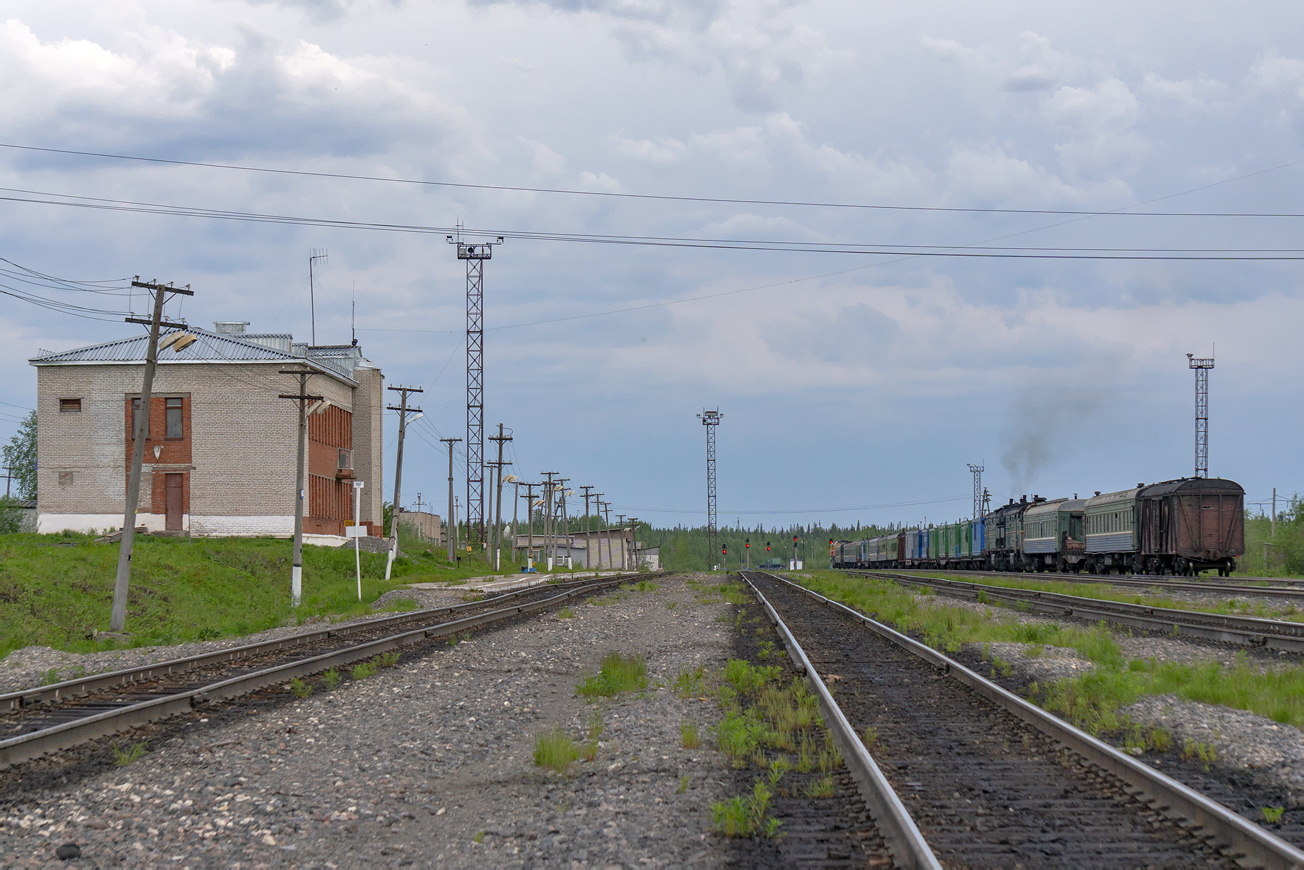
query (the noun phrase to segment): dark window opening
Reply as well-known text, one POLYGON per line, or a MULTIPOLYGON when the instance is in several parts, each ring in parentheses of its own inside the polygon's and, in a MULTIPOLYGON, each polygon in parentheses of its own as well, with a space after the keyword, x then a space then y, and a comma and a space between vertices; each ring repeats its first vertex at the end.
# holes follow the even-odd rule
POLYGON ((79 412, 82 410, 80 398, 64 398, 59 400, 59 408, 60 412, 79 412))
POLYGON ((165 399, 166 427, 166 439, 183 439, 183 399, 179 397, 165 399))

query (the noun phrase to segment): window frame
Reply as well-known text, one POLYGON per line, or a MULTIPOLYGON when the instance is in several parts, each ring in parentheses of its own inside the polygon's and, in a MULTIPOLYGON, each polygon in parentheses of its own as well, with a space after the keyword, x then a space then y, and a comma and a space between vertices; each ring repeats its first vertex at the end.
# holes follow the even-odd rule
POLYGON ((59 413, 81 413, 83 409, 82 406, 82 398, 59 398, 59 413))
MULTIPOLYGON (((142 407, 142 402, 141 397, 137 396, 130 399, 131 417, 129 426, 128 439, 134 441, 137 425, 137 415, 140 411, 142 407)), ((149 422, 149 416, 146 412, 146 427, 144 440, 148 441, 151 435, 149 422)))
POLYGON ((164 397, 165 421, 165 440, 184 440, 185 436, 184 415, 184 397, 164 397), (177 411, 176 419, 178 434, 172 435, 172 410, 177 411))

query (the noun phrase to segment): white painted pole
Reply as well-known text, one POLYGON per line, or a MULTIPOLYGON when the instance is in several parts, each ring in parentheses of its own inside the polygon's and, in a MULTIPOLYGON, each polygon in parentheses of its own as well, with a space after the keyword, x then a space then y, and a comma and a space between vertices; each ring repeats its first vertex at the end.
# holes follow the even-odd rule
POLYGON ((361 526, 360 519, 360 497, 364 485, 363 481, 354 481, 355 503, 354 531, 355 539, 355 564, 356 568, 358 601, 362 601, 361 577, 360 564, 360 535, 358 535, 361 526))

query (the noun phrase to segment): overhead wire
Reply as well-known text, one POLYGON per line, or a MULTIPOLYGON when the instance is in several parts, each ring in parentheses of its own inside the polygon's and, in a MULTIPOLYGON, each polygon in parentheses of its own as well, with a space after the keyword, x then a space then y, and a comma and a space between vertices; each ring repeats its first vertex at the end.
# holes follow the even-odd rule
MULTIPOLYGON (((1304 213, 1244 212, 1143 212, 1123 210, 1081 210, 1034 208, 937 206, 902 205, 801 200, 778 200, 590 190, 412 179, 359 174, 182 160, 70 149, 62 149, 0 142, 0 147, 15 150, 157 164, 326 179, 374 182, 425 187, 546 194, 583 197, 710 204, 943 213, 1093 216, 1258 218, 1302 218, 1304 213)), ((1133 208, 1302 164, 1304 160, 1295 160, 1286 163, 1214 182, 1186 191, 1152 199, 1128 208, 1133 208)))

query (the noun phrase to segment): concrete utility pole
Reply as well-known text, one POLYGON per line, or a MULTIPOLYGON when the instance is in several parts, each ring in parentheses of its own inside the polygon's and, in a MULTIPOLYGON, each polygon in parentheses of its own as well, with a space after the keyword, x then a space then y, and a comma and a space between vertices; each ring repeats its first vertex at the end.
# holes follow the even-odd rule
POLYGON ((631 532, 631 543, 629 563, 629 569, 632 571, 637 571, 640 563, 638 556, 639 551, 637 537, 639 520, 635 517, 630 517, 629 520, 631 532))
POLYGON ((1273 487, 1272 502, 1271 533, 1271 537, 1275 538, 1275 531, 1277 507, 1276 508, 1277 500, 1277 492, 1276 487, 1273 487))
POLYGON ((518 538, 518 518, 519 492, 520 480, 513 480, 513 517, 511 529, 511 550, 513 564, 515 561, 516 542, 518 538))
POLYGON ((513 436, 504 434, 504 424, 499 423, 497 436, 491 436, 490 440, 495 441, 497 445, 497 460, 494 464, 497 476, 496 489, 496 510, 493 535, 493 541, 494 555, 493 559, 495 572, 500 569, 501 533, 501 509, 503 474, 503 446, 505 442, 512 442, 513 436))
POLYGON ((421 388, 398 386, 389 386, 388 390, 400 393, 401 398, 399 407, 387 406, 387 410, 399 411, 399 427, 396 458, 396 468, 391 525, 391 545, 386 564, 385 579, 389 580, 391 576, 392 566, 396 558, 398 549, 398 533, 401 510, 401 485, 405 432, 409 412, 419 416, 423 413, 420 408, 409 408, 407 402, 409 393, 423 393, 421 388))
POLYGON ((604 536, 607 552, 607 564, 613 568, 615 567, 614 556, 612 549, 610 534, 610 514, 611 502, 602 502, 599 509, 603 512, 604 518, 604 528, 605 532, 604 536))
POLYGON ((454 554, 457 544, 457 527, 454 509, 455 508, 453 479, 454 445, 463 439, 451 437, 439 439, 448 445, 449 459, 448 488, 448 529, 446 533, 446 545, 449 564, 455 563, 454 554))
POLYGON ((628 560, 627 547, 625 541, 625 515, 618 513, 617 520, 621 533, 621 548, 622 552, 621 565, 622 570, 627 567, 628 560))
POLYGON ((552 527, 553 533, 553 556, 554 566, 560 563, 560 543, 561 537, 565 532, 565 486, 569 479, 559 477, 554 481, 557 498, 553 505, 552 527))
POLYGON ((521 485, 527 487, 527 493, 525 497, 527 504, 527 516, 528 534, 527 553, 526 557, 527 561, 527 568, 533 567, 533 530, 534 510, 535 506, 533 492, 534 487, 543 485, 538 483, 522 483, 521 485))
MULTIPOLYGON (((602 503, 601 499, 604 494, 593 492, 595 518, 598 526, 602 527, 602 520, 601 507, 602 503)), ((601 528, 598 528, 599 536, 596 551, 596 563, 599 570, 602 566, 601 547, 601 539, 606 536, 601 534, 601 528)))
POLYGON ((279 374, 293 374, 299 377, 299 391, 295 394, 279 394, 279 398, 294 400, 298 403, 298 437, 296 455, 296 506, 292 566, 291 605, 296 607, 301 603, 302 581, 302 550, 303 516, 305 497, 305 457, 307 434, 308 402, 315 400, 318 404, 316 410, 326 408, 324 396, 307 394, 307 379, 312 373, 306 369, 280 370, 279 374))
POLYGON ((1214 358, 1194 358, 1193 354, 1187 353, 1188 367, 1195 371, 1195 478, 1208 478, 1208 372, 1214 368, 1214 358))
POLYGON ((590 492, 594 487, 590 485, 580 486, 583 491, 585 503, 585 524, 586 546, 586 568, 592 568, 593 557, 592 559, 593 544, 592 535, 590 529, 590 525, 589 504, 591 496, 590 492))
POLYGON ((559 472, 551 472, 541 472, 547 479, 543 486, 542 491, 544 502, 543 530, 544 540, 545 563, 549 572, 552 568, 555 552, 550 537, 552 510, 552 494, 554 489, 553 480, 559 472))
MULTIPOLYGON (((151 282, 141 282, 137 278, 132 281, 132 286, 151 290, 154 295, 153 317, 147 321, 133 317, 124 318, 127 322, 148 325, 150 329, 141 396, 141 413, 135 416, 133 431, 133 450, 124 511, 124 518, 111 614, 110 631, 121 634, 124 630, 136 517, 139 498, 141 472, 146 440, 148 436, 152 384, 157 363, 160 328, 164 325, 161 315, 168 293, 189 296, 194 295, 188 286, 182 288, 151 282)), ((169 327, 184 328, 184 324, 167 323, 169 327)), ((181 342, 177 342, 172 346, 179 351, 181 342)))

